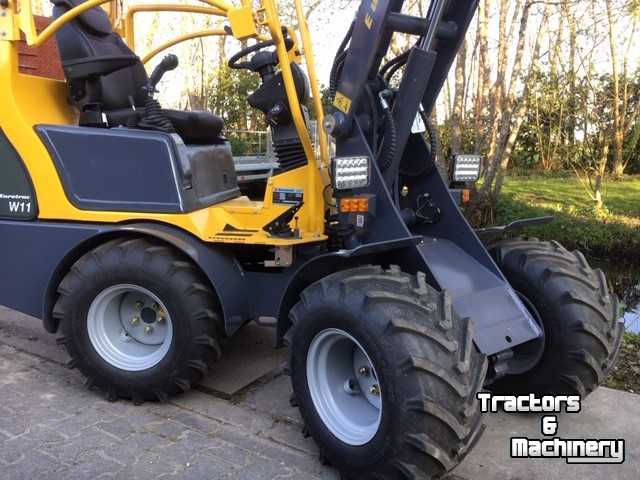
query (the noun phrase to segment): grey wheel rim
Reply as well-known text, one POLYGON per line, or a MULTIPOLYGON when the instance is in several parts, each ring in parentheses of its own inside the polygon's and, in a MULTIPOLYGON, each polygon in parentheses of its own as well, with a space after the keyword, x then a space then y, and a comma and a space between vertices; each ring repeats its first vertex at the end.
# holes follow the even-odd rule
POLYGON ((348 445, 359 446, 366 444, 374 438, 380 426, 382 414, 382 391, 377 373, 367 352, 353 336, 340 329, 325 329, 312 340, 308 351, 306 372, 309 391, 316 410, 321 420, 334 436, 348 445))
POLYGON ((92 302, 89 309, 87 321, 88 336, 93 347, 100 357, 113 367, 127 371, 141 371, 154 367, 165 357, 170 348, 173 336, 173 330, 171 318, 165 305, 155 294, 140 286, 129 284, 122 284, 110 287, 102 291, 92 302))

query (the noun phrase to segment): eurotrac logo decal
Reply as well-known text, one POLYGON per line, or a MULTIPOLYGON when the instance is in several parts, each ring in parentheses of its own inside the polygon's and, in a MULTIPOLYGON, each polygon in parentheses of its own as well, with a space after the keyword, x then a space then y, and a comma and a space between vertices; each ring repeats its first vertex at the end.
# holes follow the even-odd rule
POLYGON ((580 439, 564 438, 558 434, 558 418, 557 413, 578 413, 581 409, 581 400, 579 396, 566 396, 568 395, 538 397, 532 394, 516 396, 504 395, 495 395, 481 391, 477 395, 482 412, 496 413, 497 411, 526 413, 531 412, 536 413, 555 414, 543 416, 541 420, 541 432, 543 436, 552 438, 539 439, 524 437, 510 437, 510 458, 563 458, 569 464, 622 464, 625 459, 625 440, 620 438, 610 439, 593 438, 589 439, 580 439))

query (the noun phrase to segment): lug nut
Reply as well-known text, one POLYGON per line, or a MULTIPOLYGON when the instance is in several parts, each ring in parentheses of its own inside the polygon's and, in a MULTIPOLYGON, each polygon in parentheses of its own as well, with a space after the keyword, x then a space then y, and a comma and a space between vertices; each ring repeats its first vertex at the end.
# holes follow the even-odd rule
POLYGON ((365 366, 363 366, 359 368, 358 373, 362 376, 369 376, 370 372, 369 368, 365 366))
POLYGON ((135 325, 139 324, 140 320, 140 317, 136 316, 130 320, 131 325, 135 325))
POLYGON ((159 314, 157 319, 156 322, 156 323, 160 324, 164 322, 165 320, 165 316, 164 312, 163 312, 159 314))
POLYGON ((380 389, 378 385, 376 384, 374 384, 370 389, 370 394, 377 396, 381 395, 380 394, 380 389))
POLYGON ((159 304, 158 303, 154 303, 152 308, 157 312, 160 312, 161 310, 161 308, 159 304))
POLYGON ((138 310, 142 310, 142 309, 144 305, 145 304, 141 301, 137 301, 135 305, 136 309, 138 310))
POLYGON ((144 332, 147 334, 151 334, 153 331, 153 327, 150 325, 146 325, 144 328, 144 332))

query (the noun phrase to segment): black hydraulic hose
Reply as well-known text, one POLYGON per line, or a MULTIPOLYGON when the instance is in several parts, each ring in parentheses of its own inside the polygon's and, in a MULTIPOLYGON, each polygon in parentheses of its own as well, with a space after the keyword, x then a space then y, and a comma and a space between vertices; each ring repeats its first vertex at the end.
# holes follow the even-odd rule
POLYGON ((345 51, 338 54, 330 72, 330 82, 329 87, 331 100, 333 101, 335 97, 337 90, 338 83, 341 75, 344 64, 348 51, 345 51))
POLYGON ((388 70, 394 66, 399 62, 404 62, 408 58, 410 50, 408 50, 395 57, 388 62, 384 65, 381 68, 379 74, 384 75, 388 70))
POLYGON ((389 106, 385 97, 389 96, 391 92, 386 90, 379 94, 384 113, 384 138, 377 155, 379 168, 383 171, 385 171, 392 165, 397 149, 397 131, 395 121, 390 106, 389 106))
POLYGON ((400 61, 394 64, 387 72, 385 76, 385 82, 390 83, 392 78, 397 71, 401 68, 406 65, 408 58, 408 53, 407 56, 400 61))
POLYGON ((351 39, 355 23, 356 22, 352 22, 346 34, 338 48, 330 73, 330 92, 331 100, 333 100, 337 90, 337 86, 347 53, 347 46, 351 39))
POLYGON ((422 116, 425 124, 426 130, 429 135, 430 141, 431 155, 431 159, 434 166, 435 166, 437 159, 437 155, 440 147, 439 136, 437 129, 429 119, 424 111, 420 111, 422 116))

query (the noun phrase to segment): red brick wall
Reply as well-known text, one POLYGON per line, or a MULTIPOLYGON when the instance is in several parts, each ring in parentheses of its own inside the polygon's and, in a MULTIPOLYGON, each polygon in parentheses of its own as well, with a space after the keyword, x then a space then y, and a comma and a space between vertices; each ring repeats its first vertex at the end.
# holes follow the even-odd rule
MULTIPOLYGON (((19 44, 19 65, 21 73, 60 80, 64 80, 64 75, 61 66, 60 57, 54 35, 40 47, 36 48, 30 47, 23 40, 19 44)), ((36 16, 35 21, 38 32, 42 31, 51 21, 49 18, 36 16)))

